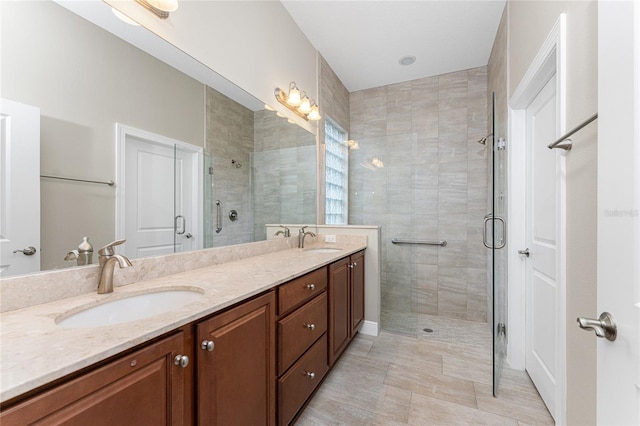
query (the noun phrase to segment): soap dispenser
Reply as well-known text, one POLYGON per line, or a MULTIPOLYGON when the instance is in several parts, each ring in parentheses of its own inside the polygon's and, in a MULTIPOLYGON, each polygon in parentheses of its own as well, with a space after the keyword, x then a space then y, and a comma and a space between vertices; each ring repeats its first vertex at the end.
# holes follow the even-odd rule
POLYGON ((78 256, 77 263, 79 266, 84 265, 88 265, 92 264, 93 252, 93 247, 89 241, 88 242, 88 237, 84 236, 82 241, 78 247, 78 256))

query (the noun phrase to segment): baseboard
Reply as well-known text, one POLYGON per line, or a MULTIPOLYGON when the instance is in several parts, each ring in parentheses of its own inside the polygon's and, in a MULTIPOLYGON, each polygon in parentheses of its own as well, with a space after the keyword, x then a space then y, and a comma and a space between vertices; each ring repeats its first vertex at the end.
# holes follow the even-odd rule
POLYGON ((359 332, 364 335, 368 335, 377 337, 379 333, 378 324, 377 322, 369 321, 365 320, 361 326, 359 332))

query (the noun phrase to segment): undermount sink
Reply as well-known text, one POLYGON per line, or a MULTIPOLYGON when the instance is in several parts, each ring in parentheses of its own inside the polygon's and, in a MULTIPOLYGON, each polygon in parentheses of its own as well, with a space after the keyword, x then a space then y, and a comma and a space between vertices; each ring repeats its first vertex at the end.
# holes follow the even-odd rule
POLYGON ((333 253, 343 250, 339 248, 307 248, 309 249, 304 249, 304 251, 315 253, 333 253))
POLYGON ((181 289, 160 290, 155 292, 132 295, 106 301, 99 304, 66 312, 58 316, 55 321, 57 325, 66 328, 88 328, 105 326, 123 323, 146 318, 171 311, 198 300, 203 295, 204 291, 198 288, 179 288, 181 289))

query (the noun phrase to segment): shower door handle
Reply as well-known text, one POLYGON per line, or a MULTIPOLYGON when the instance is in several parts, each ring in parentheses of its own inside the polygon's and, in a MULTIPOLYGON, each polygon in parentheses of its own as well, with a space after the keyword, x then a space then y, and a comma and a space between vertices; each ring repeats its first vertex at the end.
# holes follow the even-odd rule
POLYGON ((496 216, 494 217, 492 213, 490 213, 485 216, 484 220, 483 235, 483 243, 486 248, 493 249, 500 249, 505 247, 506 243, 506 224, 503 218, 496 216), (489 245, 487 241, 487 224, 492 220, 495 227, 495 221, 501 222, 502 228, 502 236, 500 242, 497 246, 493 245, 489 245))

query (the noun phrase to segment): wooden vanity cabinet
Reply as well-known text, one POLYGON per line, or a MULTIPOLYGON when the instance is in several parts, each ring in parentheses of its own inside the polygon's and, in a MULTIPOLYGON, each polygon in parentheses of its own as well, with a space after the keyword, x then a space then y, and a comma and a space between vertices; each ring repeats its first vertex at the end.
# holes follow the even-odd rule
POLYGON ((0 422, 3 426, 33 424, 52 424, 106 426, 143 424, 186 425, 191 423, 190 375, 191 362, 183 367, 175 364, 176 357, 190 354, 188 330, 182 330, 108 363, 92 371, 30 398, 0 413, 0 422))
POLYGON ((278 335, 278 425, 288 425, 294 420, 311 395, 317 388, 328 371, 327 352, 327 325, 328 315, 327 278, 327 267, 322 267, 279 287, 278 292, 279 304, 278 335))
POLYGON ((270 292, 196 324, 196 360, 197 364, 196 395, 195 401, 198 425, 275 425, 275 383, 276 378, 275 345, 275 291, 270 292))
POLYGON ((364 252, 362 251, 329 265, 329 279, 328 283, 329 303, 329 330, 328 335, 329 339, 328 350, 329 366, 332 366, 346 348, 364 320, 364 252))

